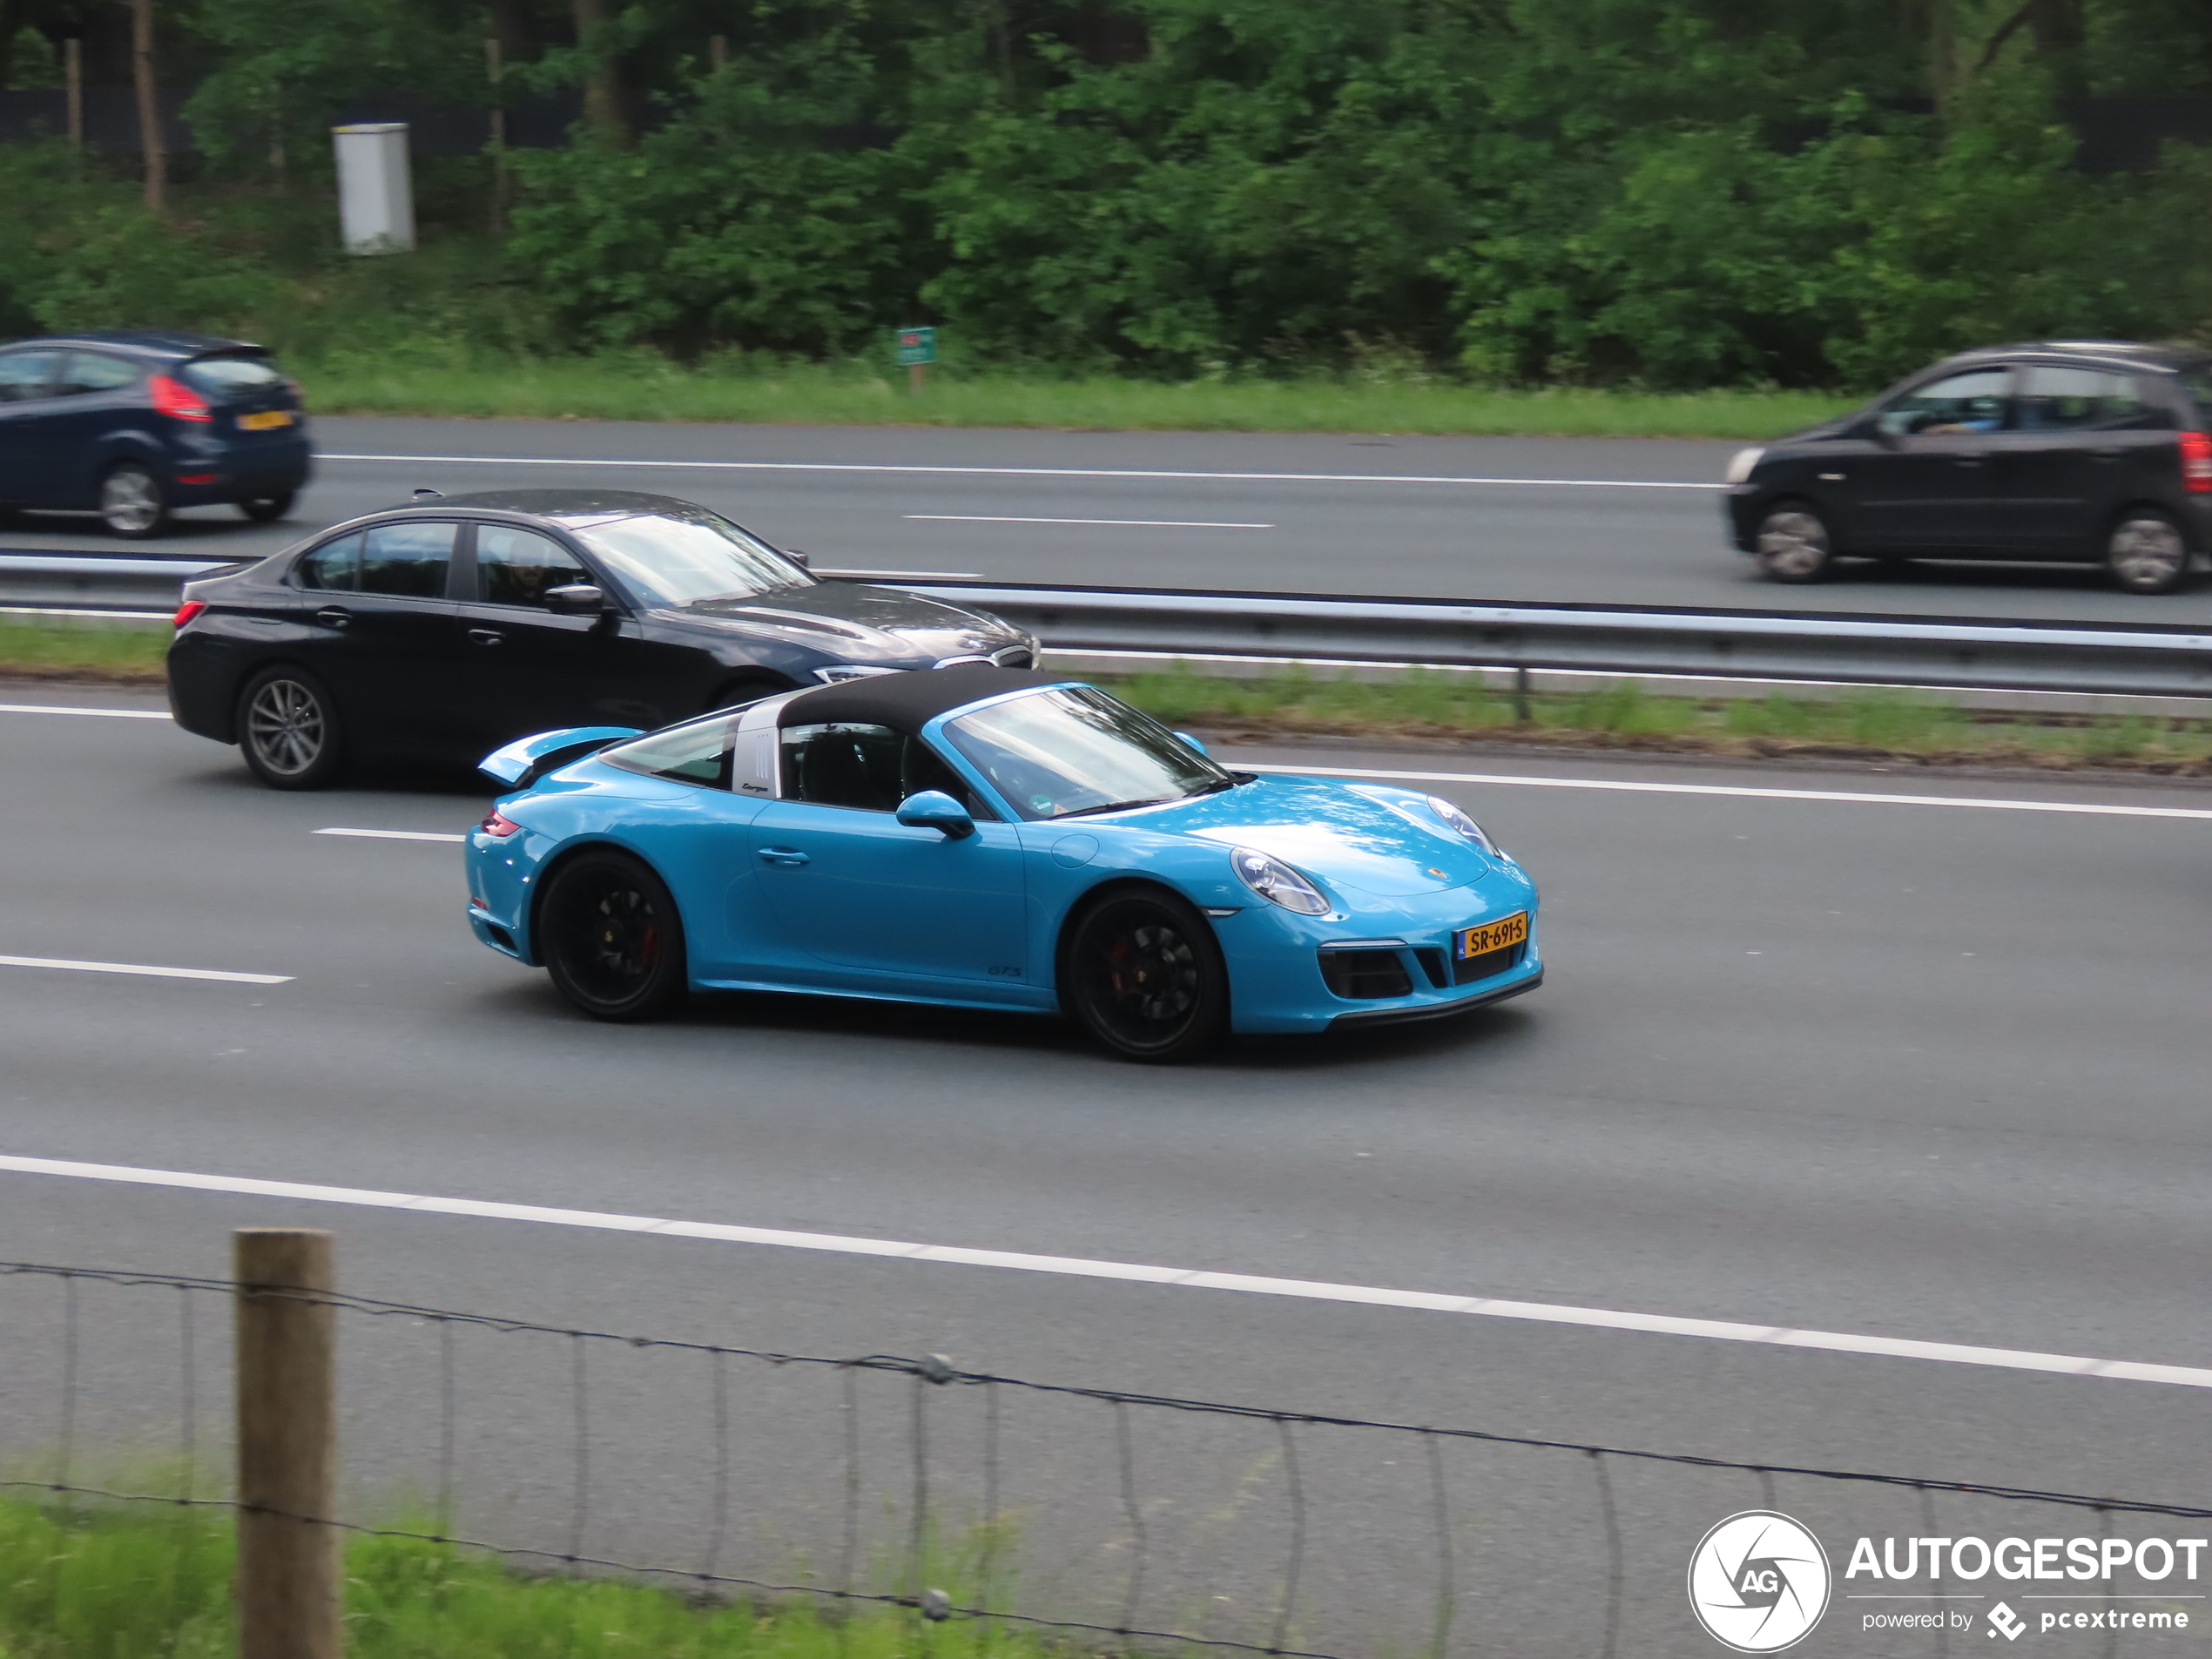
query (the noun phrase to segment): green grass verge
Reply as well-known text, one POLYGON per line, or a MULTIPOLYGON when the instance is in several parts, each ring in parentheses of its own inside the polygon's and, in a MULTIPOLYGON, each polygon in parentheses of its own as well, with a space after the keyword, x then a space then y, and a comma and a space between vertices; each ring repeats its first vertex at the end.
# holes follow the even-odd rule
MULTIPOLYGON (((1851 692, 1777 691, 1762 698, 1704 698, 1654 693, 1630 681, 1577 693, 1540 692, 1531 699, 1530 720, 1519 721, 1511 698, 1467 674, 1414 670, 1385 681, 1293 671, 1259 678, 1204 675, 1181 664, 1164 671, 1099 678, 1168 724, 1251 735, 1327 735, 1367 739, 1466 740, 1716 754, 1749 759, 1859 759, 2071 768, 2089 766, 2212 776, 2212 722, 2135 714, 2040 716, 1963 709, 1937 695, 1875 690, 1851 692)), ((167 631, 12 618, 0 620, 0 676, 160 685, 167 631)))
POLYGON ((1055 428, 1301 432, 1413 435, 1611 436, 1764 440, 1851 408, 1851 401, 1815 394, 1750 391, 1665 394, 1568 389, 1522 392, 1475 388, 1434 380, 1346 375, 1278 380, 1222 379, 1170 383, 1109 378, 1056 379, 976 372, 936 374, 917 395, 900 371, 858 364, 772 363, 741 358, 687 370, 650 354, 450 365, 410 362, 401 356, 294 362, 312 408, 320 412, 482 417, 1055 428))
POLYGON ((0 616, 0 674, 37 678, 77 678, 158 685, 165 679, 164 663, 171 636, 165 628, 116 626, 89 618, 34 618, 0 616))
MULTIPOLYGON (((961 1659, 984 1652, 984 1624, 956 1622, 921 1630, 913 1613, 865 1606, 849 1617, 827 1617, 807 1598, 759 1604, 719 1604, 620 1580, 521 1577, 491 1560, 426 1542, 358 1537, 346 1552, 345 1618, 347 1659, 961 1659)), ((233 1558, 230 1516, 216 1510, 165 1511, 152 1505, 107 1505, 71 1514, 25 1500, 0 1500, 0 1659, 229 1659, 236 1645, 230 1590, 233 1558)), ((1007 1659, 1043 1659, 1071 1649, 1018 1630, 991 1631, 989 1650, 1007 1659)))
POLYGON ((1510 698, 1471 675, 1415 670, 1387 682, 1291 671, 1261 679, 1206 676, 1178 665, 1172 670, 1107 679, 1124 698, 1173 725, 1209 727, 1229 735, 1318 734, 1377 740, 1438 738, 1727 755, 1754 759, 1831 759, 2019 765, 2055 769, 2102 766, 2168 773, 2212 775, 2212 721, 2128 715, 2042 716, 1962 709, 1936 695, 1876 690, 1837 694, 1777 691, 1763 698, 1706 698, 1656 694, 1630 681, 1577 693, 1537 693, 1521 722, 1510 698))

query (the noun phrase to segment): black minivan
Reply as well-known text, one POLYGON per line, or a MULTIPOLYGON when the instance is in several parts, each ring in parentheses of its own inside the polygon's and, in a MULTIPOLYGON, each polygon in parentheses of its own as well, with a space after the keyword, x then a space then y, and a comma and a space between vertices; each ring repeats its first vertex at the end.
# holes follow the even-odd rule
POLYGON ((0 508, 95 511, 115 535, 138 540, 161 534, 177 508, 231 502, 256 522, 281 518, 311 474, 311 449, 299 389, 256 344, 186 334, 138 331, 81 334, 17 341, 0 347, 0 508))
POLYGON ((1727 509, 1735 542, 1771 580, 1793 583, 1817 581, 1850 556, 1895 563, 1921 558, 2098 563, 2126 590, 2156 595, 2178 590, 2212 548, 2212 354, 2121 342, 2055 341, 1989 348, 1953 356, 1910 378, 1856 413, 1737 455, 1730 469, 1727 509))

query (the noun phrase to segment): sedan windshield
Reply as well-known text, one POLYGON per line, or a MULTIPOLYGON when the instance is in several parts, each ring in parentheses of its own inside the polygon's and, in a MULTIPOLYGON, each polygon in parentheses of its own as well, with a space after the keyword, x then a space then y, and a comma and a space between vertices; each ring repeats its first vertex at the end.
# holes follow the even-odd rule
POLYGON ((703 511, 695 516, 658 513, 599 520, 570 521, 570 527, 641 602, 653 608, 677 609, 711 600, 744 600, 772 590, 811 585, 814 579, 783 555, 723 519, 703 511))
POLYGON ((1085 686, 1039 692, 990 705, 949 722, 947 737, 1025 819, 1054 819, 1175 800, 1231 787, 1238 779, 1143 713, 1103 692, 1085 686))

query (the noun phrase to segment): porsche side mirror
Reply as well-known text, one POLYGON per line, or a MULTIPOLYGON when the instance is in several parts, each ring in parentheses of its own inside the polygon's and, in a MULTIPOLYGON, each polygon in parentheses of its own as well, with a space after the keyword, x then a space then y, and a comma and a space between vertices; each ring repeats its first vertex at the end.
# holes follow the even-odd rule
POLYGON ((1204 743, 1196 736, 1187 732, 1178 732, 1172 733, 1176 738, 1197 752, 1202 755, 1210 755, 1210 752, 1204 743))
POLYGON ((896 821, 907 826, 937 829, 949 840, 963 839, 974 833, 975 824, 969 812, 949 795, 938 790, 924 790, 908 797, 896 810, 896 821))
POLYGON ((603 589, 595 583, 574 583, 547 589, 543 595, 544 605, 552 613, 563 615, 595 616, 614 610, 613 604, 603 589))

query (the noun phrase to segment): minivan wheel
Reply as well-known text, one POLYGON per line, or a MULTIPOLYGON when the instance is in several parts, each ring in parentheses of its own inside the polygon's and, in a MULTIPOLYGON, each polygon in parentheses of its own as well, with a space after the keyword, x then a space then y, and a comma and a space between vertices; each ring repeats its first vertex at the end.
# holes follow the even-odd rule
POLYGON ((1755 561, 1762 573, 1773 581, 1798 583, 1817 581, 1831 572, 1836 560, 1829 529, 1817 512, 1806 502, 1786 502, 1771 509, 1760 523, 1756 540, 1755 561))
POLYGON ((2104 560, 2107 571, 2115 584, 2130 592, 2147 595, 2168 594, 2180 588, 2188 575, 2192 554, 2181 527, 2172 517, 2155 509, 2136 508, 2125 514, 2107 537, 2104 560))
POLYGON ((111 468, 101 479, 98 512, 111 532, 128 539, 146 539, 158 535, 168 526, 170 509, 159 481, 150 469, 138 463, 125 462, 111 468))
POLYGON ((685 1000, 688 988, 685 945, 680 915, 667 887, 647 865, 628 854, 610 848, 584 852, 558 868, 541 901, 537 928, 539 953, 556 988, 579 1010, 596 1019, 623 1023, 652 1019, 672 1010, 685 1000))
POLYGON ((279 493, 245 498, 236 503, 242 515, 254 523, 269 523, 281 518, 288 513, 294 502, 296 492, 288 490, 279 493))
POLYGON ((317 790, 333 782, 343 766, 342 738, 334 703, 320 682, 303 671, 287 667, 266 671, 253 677, 241 695, 236 725, 241 752, 249 769, 267 786, 287 791, 317 790))

